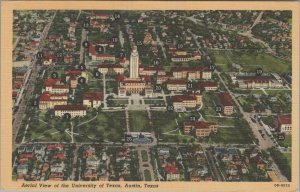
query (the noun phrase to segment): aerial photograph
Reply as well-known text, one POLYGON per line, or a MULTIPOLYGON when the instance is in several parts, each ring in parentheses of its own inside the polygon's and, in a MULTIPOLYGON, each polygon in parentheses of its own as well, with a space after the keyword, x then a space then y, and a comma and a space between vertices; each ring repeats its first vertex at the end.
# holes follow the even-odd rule
POLYGON ((12 172, 9 176, 14 181, 120 181, 201 182, 292 182, 291 169, 292 143, 292 11, 280 10, 17 10, 13 13, 12 94, 12 155, 12 172))

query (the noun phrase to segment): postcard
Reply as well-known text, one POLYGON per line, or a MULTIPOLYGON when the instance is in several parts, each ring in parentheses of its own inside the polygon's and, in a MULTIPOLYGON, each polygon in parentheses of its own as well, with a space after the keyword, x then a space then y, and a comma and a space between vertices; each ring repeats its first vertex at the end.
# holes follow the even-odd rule
POLYGON ((226 2, 114 1, 3 1, 1 9, 1 182, 1 190, 36 191, 192 191, 295 191, 299 188, 299 2, 226 2))

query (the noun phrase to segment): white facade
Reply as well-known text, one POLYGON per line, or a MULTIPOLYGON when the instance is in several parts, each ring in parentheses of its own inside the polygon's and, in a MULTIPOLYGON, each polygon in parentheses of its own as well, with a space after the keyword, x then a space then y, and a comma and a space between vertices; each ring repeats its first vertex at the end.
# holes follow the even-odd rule
POLYGON ((291 124, 281 124, 280 127, 280 132, 283 133, 290 134, 292 130, 292 128, 291 124))
POLYGON ((137 48, 135 45, 134 47, 130 57, 130 78, 138 78, 139 76, 139 55, 137 49, 137 48))
POLYGON ((97 108, 101 106, 101 101, 99 100, 92 100, 84 99, 83 101, 83 105, 87 105, 85 106, 90 107, 97 108))

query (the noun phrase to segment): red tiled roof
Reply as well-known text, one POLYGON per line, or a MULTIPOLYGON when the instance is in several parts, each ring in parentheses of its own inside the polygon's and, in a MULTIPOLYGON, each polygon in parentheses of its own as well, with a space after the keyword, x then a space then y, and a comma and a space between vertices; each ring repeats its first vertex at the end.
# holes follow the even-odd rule
POLYGON ((116 81, 120 82, 123 81, 124 81, 125 77, 125 76, 121 74, 117 74, 116 77, 116 81))
POLYGON ((268 76, 238 76, 237 78, 241 80, 244 80, 244 82, 249 83, 255 82, 256 83, 267 83, 272 80, 272 77, 268 76))
POLYGON ((47 54, 49 55, 45 55, 43 58, 43 61, 50 61, 48 60, 52 59, 52 61, 56 61, 57 59, 57 57, 56 56, 52 54, 47 54))
POLYGON ((145 71, 155 71, 159 70, 159 67, 157 66, 144 66, 142 65, 139 67, 145 71))
POLYGON ((211 71, 209 67, 206 66, 201 68, 202 71, 206 71, 210 72, 211 71))
POLYGON ((170 79, 165 83, 170 84, 187 84, 188 82, 188 80, 184 79, 170 79))
POLYGON ((109 17, 109 14, 95 14, 96 17, 109 17))
POLYGON ((12 94, 12 98, 16 98, 18 93, 15 91, 13 91, 12 94))
POLYGON ((58 99, 52 97, 59 97, 59 96, 63 97, 67 97, 67 94, 51 94, 47 92, 45 92, 41 94, 39 98, 39 101, 65 101, 68 99, 60 99, 62 98, 58 99))
POLYGON ((129 83, 144 83, 146 82, 140 79, 126 79, 122 82, 129 83))
POLYGON ((68 87, 68 86, 63 84, 61 85, 53 85, 52 88, 61 89, 67 89, 68 87))
POLYGON ((202 68, 200 67, 172 67, 171 70, 173 72, 181 72, 185 71, 188 72, 192 72, 201 71, 202 68))
POLYGON ((222 92, 224 93, 220 93, 219 96, 220 101, 223 106, 233 106, 233 102, 231 97, 228 93, 222 92))
POLYGON ((280 125, 285 124, 291 124, 291 115, 281 115, 283 116, 278 116, 277 118, 278 122, 280 125))
POLYGON ((81 70, 79 69, 68 69, 70 70, 65 70, 64 73, 66 75, 75 75, 76 76, 81 75, 81 70))
POLYGON ((89 93, 85 93, 83 96, 83 100, 93 100, 102 101, 103 99, 103 93, 101 92, 87 92, 89 93))
POLYGON ((189 100, 196 100, 196 97, 191 95, 176 95, 171 97, 172 102, 181 102, 189 100))
POLYGON ((86 106, 82 105, 56 105, 55 107, 54 105, 54 110, 62 110, 69 111, 82 110, 86 110, 86 106))
POLYGON ((177 167, 174 165, 166 165, 164 169, 167 174, 178 174, 179 173, 177 167))
POLYGON ((122 68, 124 67, 119 64, 101 64, 96 66, 99 68, 122 68))
POLYGON ((172 58, 191 58, 191 56, 189 55, 173 55, 172 58))
POLYGON ((151 81, 151 77, 148 75, 140 75, 141 78, 145 81, 150 82, 151 81))
POLYGON ((50 144, 47 146, 47 149, 62 148, 64 147, 64 144, 50 144))
POLYGON ((110 57, 111 58, 116 56, 109 54, 108 54, 94 54, 98 57, 110 57))
POLYGON ((257 155, 254 157, 253 158, 253 159, 256 165, 257 164, 266 164, 268 163, 264 160, 263 160, 261 156, 257 155))
POLYGON ((60 78, 56 79, 51 79, 53 78, 49 79, 48 79, 44 81, 44 86, 48 86, 46 87, 52 86, 56 84, 58 84, 56 83, 62 80, 60 78))

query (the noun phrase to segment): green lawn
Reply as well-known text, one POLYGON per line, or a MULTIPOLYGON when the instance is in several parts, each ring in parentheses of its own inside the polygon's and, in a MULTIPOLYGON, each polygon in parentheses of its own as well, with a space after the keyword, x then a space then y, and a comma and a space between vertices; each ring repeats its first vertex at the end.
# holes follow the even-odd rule
POLYGON ((177 142, 182 143, 190 140, 192 136, 188 135, 184 135, 182 131, 183 123, 185 121, 189 121, 190 117, 193 116, 197 119, 199 118, 199 114, 194 112, 179 113, 169 112, 157 111, 153 111, 151 112, 152 116, 153 127, 159 139, 160 140, 164 142, 170 141, 171 142, 177 142), (178 125, 177 126, 175 119, 176 121, 177 119, 178 125), (181 131, 182 135, 179 135, 181 131), (176 128, 179 127, 179 129, 176 128))
POLYGON ((255 97, 251 96, 246 96, 248 97, 242 96, 241 95, 238 99, 240 103, 244 110, 244 111, 249 112, 250 112, 255 109, 253 108, 260 103, 259 102, 255 97))
POLYGON ((115 81, 107 81, 106 84, 106 89, 107 93, 113 93, 118 94, 118 83, 115 81))
POLYGON ((41 111, 38 113, 34 114, 32 113, 30 117, 31 117, 30 121, 28 121, 28 126, 29 124, 26 134, 25 141, 31 141, 29 140, 36 141, 63 141, 67 142, 71 140, 71 137, 64 131, 67 129, 71 127, 69 122, 63 121, 62 119, 58 118, 50 118, 45 116, 46 112, 47 111, 41 111))
POLYGON ((272 72, 281 73, 291 71, 291 64, 292 63, 283 61, 275 57, 265 53, 247 53, 229 52, 228 55, 232 61, 233 62, 237 64, 240 64, 245 72, 254 72, 258 67, 262 68, 264 72, 272 72))
POLYGON ((130 126, 130 130, 133 132, 146 131, 151 131, 151 129, 149 123, 148 115, 146 111, 129 111, 130 126))
POLYGON ((280 141, 278 141, 278 144, 283 147, 291 147, 292 145, 292 136, 290 135, 285 135, 285 139, 280 141))
POLYGON ((119 104, 126 104, 127 105, 128 104, 128 100, 126 99, 120 100, 122 99, 118 100, 114 100, 113 99, 114 103, 119 104))
POLYGON ((163 133, 168 132, 176 129, 177 127, 176 121, 175 120, 177 119, 179 126, 182 119, 185 119, 186 116, 185 113, 180 113, 167 112, 157 111, 153 111, 151 112, 152 116, 152 120, 155 131, 160 134, 163 133))
POLYGON ((65 71, 63 67, 57 68, 59 67, 52 67, 51 69, 50 67, 47 71, 48 76, 47 76, 49 80, 51 78, 51 74, 54 72, 56 72, 58 74, 58 78, 60 78, 62 73, 63 74, 64 74, 64 70, 65 71))
POLYGON ((103 92, 103 81, 99 79, 96 80, 95 78, 89 78, 88 83, 87 83, 89 91, 94 92, 96 91, 103 92))
POLYGON ((165 105, 164 100, 159 100, 155 99, 155 100, 150 99, 146 99, 144 100, 145 104, 154 105, 164 105, 164 103, 165 105))
POLYGON ((220 68, 222 69, 222 71, 226 72, 231 71, 230 68, 230 63, 227 58, 225 53, 223 52, 217 51, 212 52, 215 54, 213 54, 215 61, 215 65, 220 68))
POLYGON ((292 154, 290 153, 283 153, 283 154, 287 159, 289 163, 289 166, 292 166, 291 162, 292 160, 292 154))
POLYGON ((205 117, 207 116, 205 115, 213 115, 215 116, 219 114, 217 112, 216 114, 215 108, 217 104, 218 106, 218 97, 216 93, 209 92, 211 93, 204 92, 203 95, 203 106, 201 110, 202 115, 205 117))
POLYGON ((218 133, 213 135, 212 136, 208 138, 204 138, 203 141, 206 142, 211 143, 209 142, 218 143, 226 143, 224 144, 231 143, 239 143, 243 144, 252 143, 252 138, 241 129, 246 129, 243 127, 225 128, 221 128, 223 127, 219 128, 218 129, 218 133))
POLYGON ((279 96, 287 94, 291 95, 292 93, 292 91, 290 90, 271 90, 265 89, 265 91, 269 94, 267 95, 274 96, 279 96))
POLYGON ((151 175, 149 170, 144 170, 144 173, 145 181, 151 181, 151 175))
MULTIPOLYGON (((78 133, 82 136, 76 136, 76 141, 86 141, 101 140, 99 141, 106 140, 116 142, 121 140, 123 137, 126 130, 126 124, 125 115, 124 111, 118 111, 114 112, 100 112, 96 118, 89 122, 79 126, 74 127, 74 133, 78 133)), ((78 122, 81 123, 86 121, 88 120, 86 120, 78 122)))
POLYGON ((226 116, 222 117, 213 117, 207 116, 206 115, 205 120, 210 122, 214 122, 221 126, 234 126, 234 122, 237 120, 233 118, 226 118, 226 116))
POLYGON ((148 156, 147 151, 143 150, 141 152, 142 157, 142 161, 145 162, 149 161, 148 160, 148 156))

